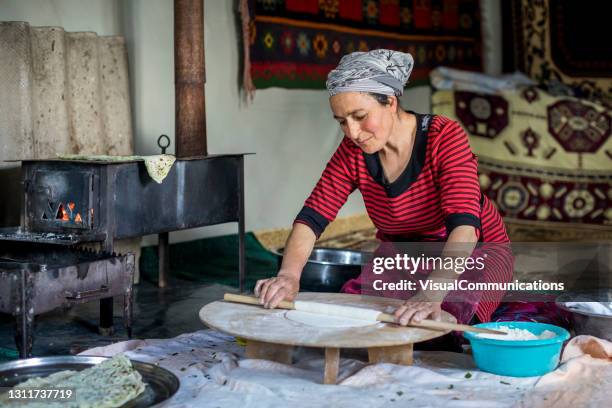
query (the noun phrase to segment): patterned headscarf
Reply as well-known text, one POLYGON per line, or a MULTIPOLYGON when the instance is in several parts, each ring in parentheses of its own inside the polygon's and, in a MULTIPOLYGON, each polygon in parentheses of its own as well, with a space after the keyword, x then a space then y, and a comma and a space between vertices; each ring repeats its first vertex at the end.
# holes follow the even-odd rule
POLYGON ((377 49, 367 52, 354 52, 343 57, 337 67, 328 74, 326 86, 331 96, 343 92, 369 92, 382 94, 400 96, 413 68, 414 61, 411 54, 385 49, 377 49))

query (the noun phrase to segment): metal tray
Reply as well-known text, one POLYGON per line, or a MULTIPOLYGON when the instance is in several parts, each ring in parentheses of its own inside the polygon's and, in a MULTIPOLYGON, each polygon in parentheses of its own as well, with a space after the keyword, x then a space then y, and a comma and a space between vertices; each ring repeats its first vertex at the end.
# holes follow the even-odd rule
MULTIPOLYGON (((56 372, 66 370, 72 370, 79 371, 103 362, 108 357, 78 356, 54 356, 50 357, 31 358, 0 364, 0 387, 12 387, 33 377, 47 376, 56 372)), ((146 386, 145 391, 136 398, 123 405, 122 408, 132 408, 151 407, 168 399, 174 395, 179 387, 179 379, 171 372, 161 367, 152 364, 131 360, 134 367, 142 376, 146 386)))
POLYGON ((612 302, 612 289, 600 289, 598 290, 573 292, 562 294, 556 298, 556 303, 557 307, 570 313, 572 317, 572 321, 576 335, 585 334, 612 341, 612 316, 602 315, 575 309, 565 306, 565 302, 580 301, 585 301, 585 299, 601 302, 612 302))

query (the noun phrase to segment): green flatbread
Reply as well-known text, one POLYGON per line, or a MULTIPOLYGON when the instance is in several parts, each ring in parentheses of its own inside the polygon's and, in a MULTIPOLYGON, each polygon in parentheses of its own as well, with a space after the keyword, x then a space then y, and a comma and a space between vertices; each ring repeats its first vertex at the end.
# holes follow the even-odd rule
POLYGON ((148 174, 156 182, 161 184, 170 171, 173 165, 176 160, 175 156, 166 154, 145 156, 120 156, 98 155, 88 155, 68 154, 66 155, 58 155, 58 158, 64 160, 78 160, 91 161, 114 162, 139 161, 144 161, 148 174))
POLYGON ((63 160, 71 160, 92 161, 115 162, 121 162, 136 161, 143 160, 143 156, 123 156, 101 155, 91 155, 69 154, 58 154, 56 158, 63 160))
POLYGON ((162 182, 171 170, 172 166, 176 160, 175 156, 169 155, 154 155, 152 156, 142 156, 143 160, 144 159, 147 170, 152 179, 158 183, 162 182))
POLYGON ((76 398, 71 401, 38 401, 25 404, 18 402, 9 402, 7 394, 0 396, 0 407, 55 408, 108 408, 119 407, 141 394, 145 389, 145 385, 140 374, 133 367, 129 359, 120 353, 111 359, 81 371, 63 371, 44 377, 33 378, 14 387, 14 389, 72 389, 76 398))

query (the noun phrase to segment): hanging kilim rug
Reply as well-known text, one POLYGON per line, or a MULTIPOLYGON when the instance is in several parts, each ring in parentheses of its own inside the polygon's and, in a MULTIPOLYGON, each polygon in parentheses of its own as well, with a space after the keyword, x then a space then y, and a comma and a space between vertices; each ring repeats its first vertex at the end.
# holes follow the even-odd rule
POLYGON ((280 87, 287 88, 324 88, 328 72, 336 66, 342 56, 353 51, 366 51, 378 48, 387 48, 411 53, 416 61, 410 83, 427 82, 430 69, 442 65, 471 70, 482 70, 480 8, 477 0, 241 0, 240 9, 242 21, 244 51, 244 87, 248 94, 256 88, 280 87))

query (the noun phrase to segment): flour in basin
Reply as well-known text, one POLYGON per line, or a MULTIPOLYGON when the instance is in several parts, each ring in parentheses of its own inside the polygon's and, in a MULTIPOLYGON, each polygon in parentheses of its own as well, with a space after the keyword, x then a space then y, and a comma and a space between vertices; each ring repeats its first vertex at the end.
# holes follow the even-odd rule
POLYGON ((494 330, 505 332, 507 333, 507 335, 487 334, 481 333, 477 334, 477 337, 482 338, 487 338, 492 339, 513 341, 522 340, 536 340, 549 339, 557 336, 554 332, 548 330, 544 330, 540 335, 536 335, 533 333, 525 329, 512 328, 506 327, 499 327, 494 330))

